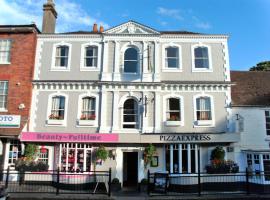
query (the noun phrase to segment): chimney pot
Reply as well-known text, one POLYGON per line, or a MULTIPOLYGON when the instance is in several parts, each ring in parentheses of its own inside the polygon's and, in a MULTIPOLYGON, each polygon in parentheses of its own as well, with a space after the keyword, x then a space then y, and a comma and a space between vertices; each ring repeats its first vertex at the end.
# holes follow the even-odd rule
POLYGON ((104 32, 104 27, 102 26, 100 26, 100 33, 104 32))
POLYGON ((98 27, 96 23, 94 23, 93 28, 93 32, 97 33, 98 31, 98 27))
POLYGON ((47 4, 46 2, 43 6, 43 18, 42 29, 42 33, 54 33, 55 31, 55 27, 57 15, 57 13, 55 9, 55 5, 53 1, 54 0, 47 0, 47 4))

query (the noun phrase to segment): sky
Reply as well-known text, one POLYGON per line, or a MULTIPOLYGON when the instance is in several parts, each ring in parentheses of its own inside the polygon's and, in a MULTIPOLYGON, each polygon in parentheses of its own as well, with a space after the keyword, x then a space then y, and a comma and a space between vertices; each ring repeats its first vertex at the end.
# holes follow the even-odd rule
MULTIPOLYGON (((230 35, 229 42, 230 65, 232 70, 247 70, 251 67, 262 61, 270 60, 270 0, 134 0, 54 0, 58 14, 56 32, 63 32, 85 30, 92 30, 93 23, 102 24, 106 29, 120 24, 129 20, 133 20, 151 27, 157 30, 184 30, 188 31, 212 34, 226 34, 230 35)), ((28 24, 35 22, 41 30, 42 21, 42 4, 47 0, 0 0, 0 24, 28 24)))

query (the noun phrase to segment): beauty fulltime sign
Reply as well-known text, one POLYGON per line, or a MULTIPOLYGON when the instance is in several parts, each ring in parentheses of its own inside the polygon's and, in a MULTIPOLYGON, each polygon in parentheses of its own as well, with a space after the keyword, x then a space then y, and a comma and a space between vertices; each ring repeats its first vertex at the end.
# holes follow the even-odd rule
POLYGON ((53 133, 33 132, 22 132, 20 139, 21 141, 46 142, 74 142, 93 143, 97 142, 99 143, 103 143, 118 142, 118 134, 96 134, 68 133, 53 133))

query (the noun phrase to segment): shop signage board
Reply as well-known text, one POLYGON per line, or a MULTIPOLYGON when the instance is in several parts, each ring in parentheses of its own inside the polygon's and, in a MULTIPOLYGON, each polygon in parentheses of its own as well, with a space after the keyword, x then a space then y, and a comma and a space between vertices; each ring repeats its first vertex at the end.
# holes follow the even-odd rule
POLYGON ((0 115, 0 128, 18 128, 20 127, 21 117, 20 115, 0 115))
POLYGON ((103 143, 118 142, 118 134, 114 134, 108 133, 110 134, 94 134, 88 133, 90 134, 84 133, 85 134, 79 133, 56 133, 36 132, 22 132, 20 138, 21 141, 45 142, 60 142, 87 143, 103 143))

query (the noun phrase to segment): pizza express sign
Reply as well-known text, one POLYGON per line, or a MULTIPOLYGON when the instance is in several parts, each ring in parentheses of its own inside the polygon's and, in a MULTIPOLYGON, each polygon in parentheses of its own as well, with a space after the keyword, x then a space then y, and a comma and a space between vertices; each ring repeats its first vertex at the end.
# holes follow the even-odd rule
POLYGON ((0 115, 0 128, 19 128, 20 126, 21 117, 18 115, 0 115))
POLYGON ((185 135, 161 135, 160 137, 160 141, 171 142, 204 142, 211 141, 211 139, 212 139, 210 135, 204 134, 193 134, 187 135, 187 134, 185 135))

